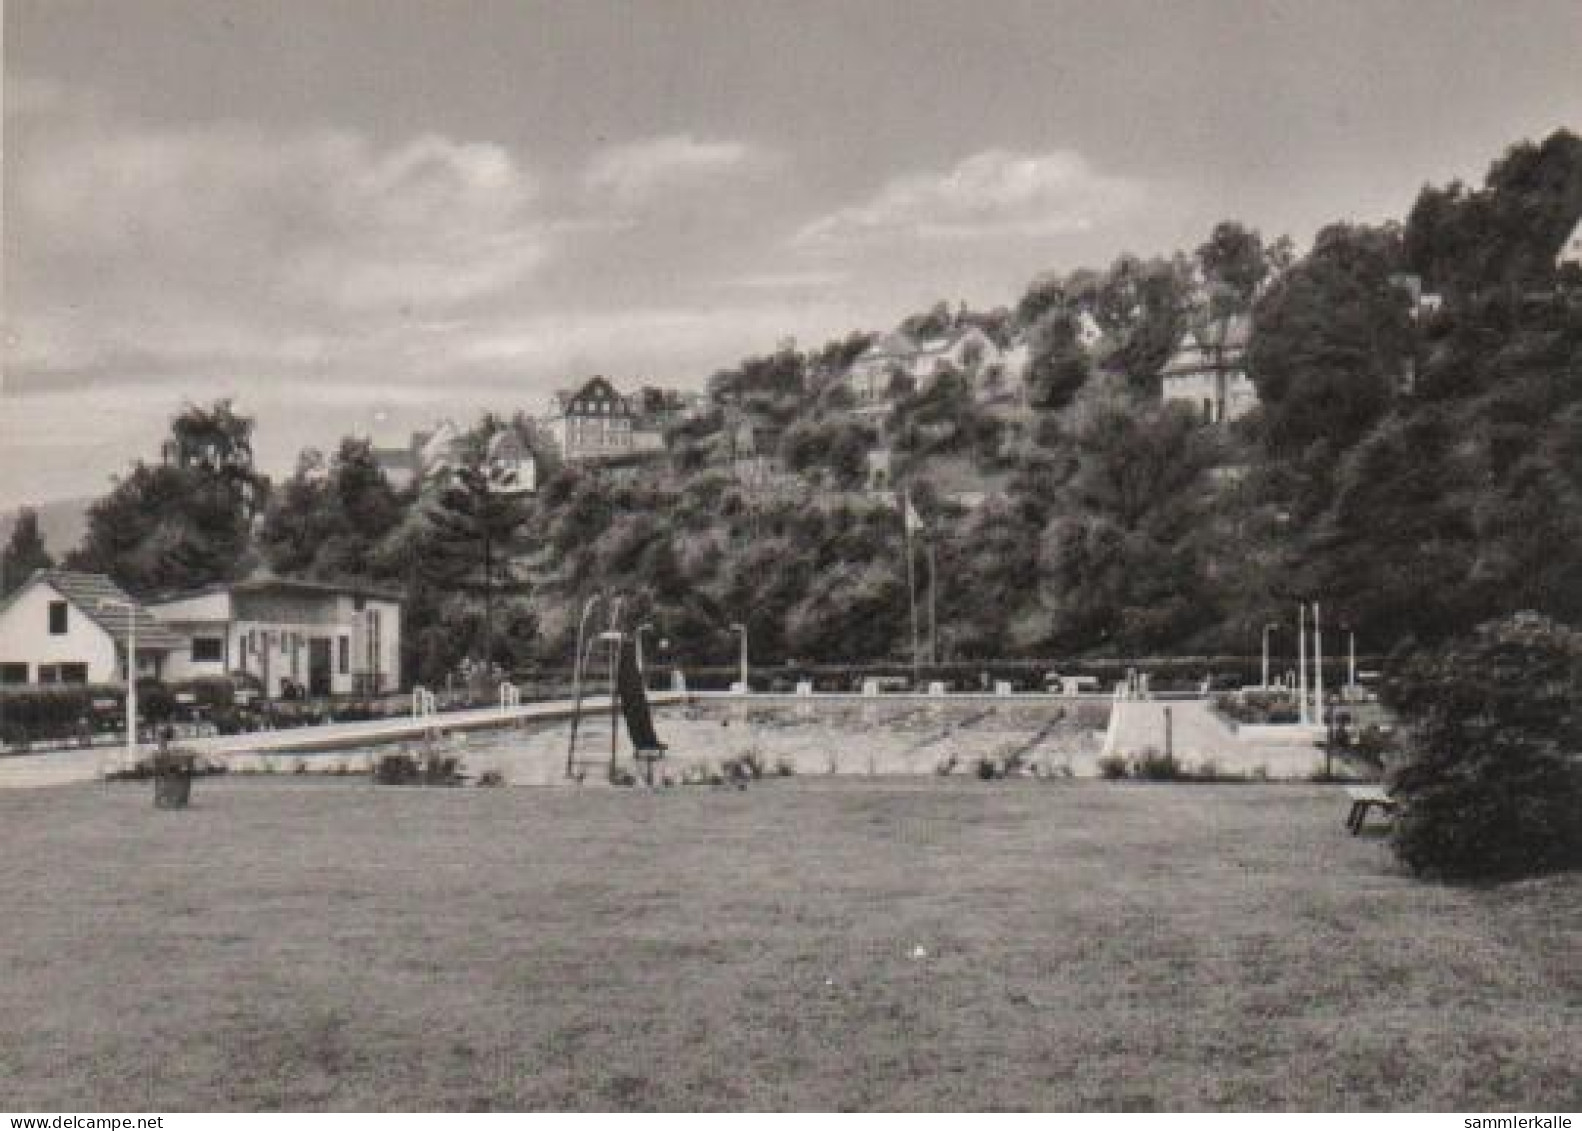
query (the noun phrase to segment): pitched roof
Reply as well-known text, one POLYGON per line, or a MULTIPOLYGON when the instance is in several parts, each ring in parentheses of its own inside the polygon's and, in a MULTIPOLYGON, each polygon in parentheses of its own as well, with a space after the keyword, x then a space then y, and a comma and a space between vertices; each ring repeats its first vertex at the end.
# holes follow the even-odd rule
POLYGON ((1188 331, 1161 371, 1162 376, 1169 377, 1207 371, 1237 369, 1243 367, 1245 354, 1251 335, 1251 318, 1244 314, 1235 314, 1215 319, 1188 331))
POLYGON ((620 413, 628 415, 635 414, 631 399, 620 393, 607 378, 597 375, 588 379, 579 388, 558 390, 553 396, 553 409, 556 414, 565 415, 574 403, 588 399, 600 400, 613 404, 620 413))
POLYGON ((1582 218, 1581 217, 1563 242, 1557 256, 1557 265, 1563 265, 1569 263, 1582 263, 1582 218))
POLYGON ((163 624, 105 575, 54 569, 36 571, 27 584, 47 583, 120 644, 125 645, 134 617, 138 650, 167 650, 183 647, 183 639, 163 624), (100 605, 103 600, 120 604, 100 605))

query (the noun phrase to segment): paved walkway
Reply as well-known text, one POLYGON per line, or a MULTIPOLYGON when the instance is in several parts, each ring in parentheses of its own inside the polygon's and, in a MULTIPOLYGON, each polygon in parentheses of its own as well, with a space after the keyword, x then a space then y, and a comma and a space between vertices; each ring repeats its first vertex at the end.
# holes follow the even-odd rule
MULTIPOLYGON (((447 712, 418 719, 407 717, 327 724, 182 741, 182 747, 216 758, 237 754, 299 753, 345 749, 418 738, 431 729, 457 731, 506 726, 513 723, 569 717, 575 709, 572 700, 557 700, 504 709, 494 707, 447 712)), ((125 747, 56 750, 43 753, 0 757, 0 789, 48 786, 96 780, 130 759, 125 747)), ((650 693, 650 702, 657 706, 682 702, 686 696, 673 692, 650 693)), ((590 696, 583 701, 585 711, 592 712, 609 709, 608 696, 590 696)), ((138 754, 150 752, 154 747, 143 743, 138 754)))
POLYGON ((1176 758, 1194 768, 1210 760, 1222 771, 1250 774, 1261 769, 1273 778, 1307 777, 1322 766, 1323 754, 1313 743, 1323 737, 1321 728, 1290 726, 1288 735, 1269 735, 1270 728, 1259 728, 1266 733, 1254 738, 1243 736, 1211 710, 1208 699, 1116 701, 1103 752, 1134 756, 1148 749, 1165 751, 1165 710, 1170 710, 1171 748, 1176 758))

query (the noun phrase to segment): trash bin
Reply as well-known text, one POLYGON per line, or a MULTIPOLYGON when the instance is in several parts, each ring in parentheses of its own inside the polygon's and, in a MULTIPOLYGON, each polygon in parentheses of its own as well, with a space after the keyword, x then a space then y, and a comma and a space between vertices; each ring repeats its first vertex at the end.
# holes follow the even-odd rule
POLYGON ((154 758, 155 806, 162 809, 177 809, 187 807, 190 799, 192 781, 195 771, 195 757, 190 754, 162 752, 154 758))

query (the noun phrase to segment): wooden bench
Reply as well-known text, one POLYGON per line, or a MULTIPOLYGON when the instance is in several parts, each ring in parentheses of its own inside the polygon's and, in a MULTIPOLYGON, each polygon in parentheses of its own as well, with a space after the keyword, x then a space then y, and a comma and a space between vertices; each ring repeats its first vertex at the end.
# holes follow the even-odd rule
POLYGON ((1347 827, 1354 836, 1360 834, 1372 809, 1377 808, 1386 816, 1392 815, 1398 806, 1398 801, 1390 797, 1383 787, 1375 785, 1347 786, 1347 792, 1351 800, 1350 809, 1346 821, 1347 827))

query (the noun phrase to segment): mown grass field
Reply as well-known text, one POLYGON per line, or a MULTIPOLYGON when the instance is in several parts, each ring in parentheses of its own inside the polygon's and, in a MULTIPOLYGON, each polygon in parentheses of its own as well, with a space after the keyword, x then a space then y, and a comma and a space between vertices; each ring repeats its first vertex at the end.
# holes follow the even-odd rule
POLYGON ((1582 1109, 1581 875, 1482 889, 1417 884, 1398 873, 1381 839, 1345 835, 1340 791, 1325 786, 810 778, 763 782, 747 791, 380 789, 358 781, 282 777, 199 781, 191 810, 155 812, 146 783, 0 793, 0 1107, 13 1110, 742 1108, 1582 1109))

